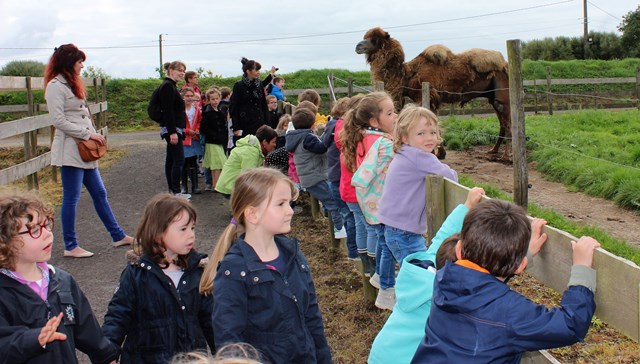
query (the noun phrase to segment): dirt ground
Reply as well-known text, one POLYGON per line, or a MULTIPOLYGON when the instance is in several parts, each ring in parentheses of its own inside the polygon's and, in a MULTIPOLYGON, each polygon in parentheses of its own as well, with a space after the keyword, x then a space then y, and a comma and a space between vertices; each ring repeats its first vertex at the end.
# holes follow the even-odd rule
MULTIPOLYGON (((560 183, 549 181, 536 171, 532 162, 528 170, 529 183, 533 186, 529 189, 529 201, 546 208, 552 209, 570 219, 577 222, 595 226, 607 232, 616 238, 623 239, 636 246, 640 246, 640 215, 616 206, 613 202, 600 198, 588 196, 582 193, 571 192, 560 183)), ((459 173, 468 174, 470 178, 479 183, 484 182, 494 185, 509 194, 513 194, 513 165, 492 161, 487 153, 488 147, 478 147, 467 151, 448 151, 444 162, 454 169, 459 173)))

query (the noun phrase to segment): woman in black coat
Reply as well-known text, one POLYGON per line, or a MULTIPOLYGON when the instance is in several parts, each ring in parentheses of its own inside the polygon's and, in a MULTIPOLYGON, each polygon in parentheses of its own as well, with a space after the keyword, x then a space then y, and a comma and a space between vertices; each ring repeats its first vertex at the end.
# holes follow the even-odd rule
POLYGON ((272 66, 269 75, 262 81, 260 81, 260 74, 261 64, 253 60, 249 60, 243 57, 241 61, 242 62, 243 78, 234 85, 230 101, 230 114, 232 121, 232 127, 234 135, 234 142, 243 137, 250 134, 255 135, 257 130, 260 126, 268 124, 267 108, 265 91, 265 87, 270 83, 277 68, 272 66))

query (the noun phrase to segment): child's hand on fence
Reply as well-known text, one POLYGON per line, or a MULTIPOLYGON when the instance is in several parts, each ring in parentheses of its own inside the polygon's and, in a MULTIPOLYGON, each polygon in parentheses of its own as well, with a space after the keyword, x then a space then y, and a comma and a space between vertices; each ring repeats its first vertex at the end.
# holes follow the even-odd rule
POLYGON ((472 208, 480 202, 485 193, 484 189, 480 187, 473 187, 469 192, 467 198, 465 202, 465 206, 470 209, 472 208))
POLYGON ((38 337, 39 344, 43 347, 48 343, 50 343, 56 340, 66 340, 67 336, 65 334, 57 332, 57 329, 63 317, 63 313, 60 314, 50 319, 42 329, 38 337))
POLYGON ((529 253, 533 256, 537 255, 541 249, 543 245, 547 240, 547 234, 542 232, 543 227, 545 226, 547 222, 544 219, 534 218, 532 222, 531 221, 532 231, 531 238, 529 246, 529 253))
POLYGON ((593 257, 595 249, 601 247, 597 240, 587 236, 583 236, 577 241, 571 241, 572 245, 573 253, 573 265, 583 265, 591 267, 593 262, 593 257))

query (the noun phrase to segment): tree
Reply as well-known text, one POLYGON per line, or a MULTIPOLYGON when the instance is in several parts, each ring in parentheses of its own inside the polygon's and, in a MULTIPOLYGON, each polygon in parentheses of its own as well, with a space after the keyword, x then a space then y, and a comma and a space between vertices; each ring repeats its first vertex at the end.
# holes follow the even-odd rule
POLYGON ((622 17, 622 21, 618 27, 618 30, 623 33, 621 40, 621 45, 623 49, 626 49, 627 53, 627 57, 640 57, 640 5, 635 11, 631 11, 622 17))
POLYGON ((0 75, 5 76, 21 76, 42 77, 44 73, 45 64, 41 62, 27 60, 29 61, 12 61, 6 64, 0 71, 0 75))
POLYGON ((83 77, 88 78, 99 78, 107 80, 111 78, 104 70, 99 67, 90 66, 83 70, 82 75, 83 77))

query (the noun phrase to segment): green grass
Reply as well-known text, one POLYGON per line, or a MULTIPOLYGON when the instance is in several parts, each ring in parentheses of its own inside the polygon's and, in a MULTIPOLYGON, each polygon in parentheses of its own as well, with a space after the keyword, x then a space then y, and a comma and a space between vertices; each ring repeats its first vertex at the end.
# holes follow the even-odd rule
MULTIPOLYGON (((572 190, 611 200, 621 207, 640 212, 640 121, 637 110, 621 111, 606 111, 594 110, 550 116, 526 116, 526 127, 528 155, 529 161, 536 161, 536 168, 554 181, 562 182, 572 190)), ((489 145, 495 142, 498 131, 498 123, 494 117, 462 119, 443 118, 442 123, 446 130, 443 136, 449 149, 465 149, 475 145, 489 145)))
MULTIPOLYGON (((622 257, 640 265, 640 249, 629 245, 623 240, 617 239, 594 226, 575 223, 558 213, 550 209, 540 207, 534 203, 528 203, 528 213, 532 216, 546 220, 549 226, 565 231, 577 237, 586 236, 590 236, 597 240, 605 250, 620 257, 622 257)), ((485 183, 477 183, 468 176, 463 174, 459 178, 459 183, 465 186, 470 187, 478 186, 483 188, 489 197, 513 202, 512 197, 493 185, 485 183)))

